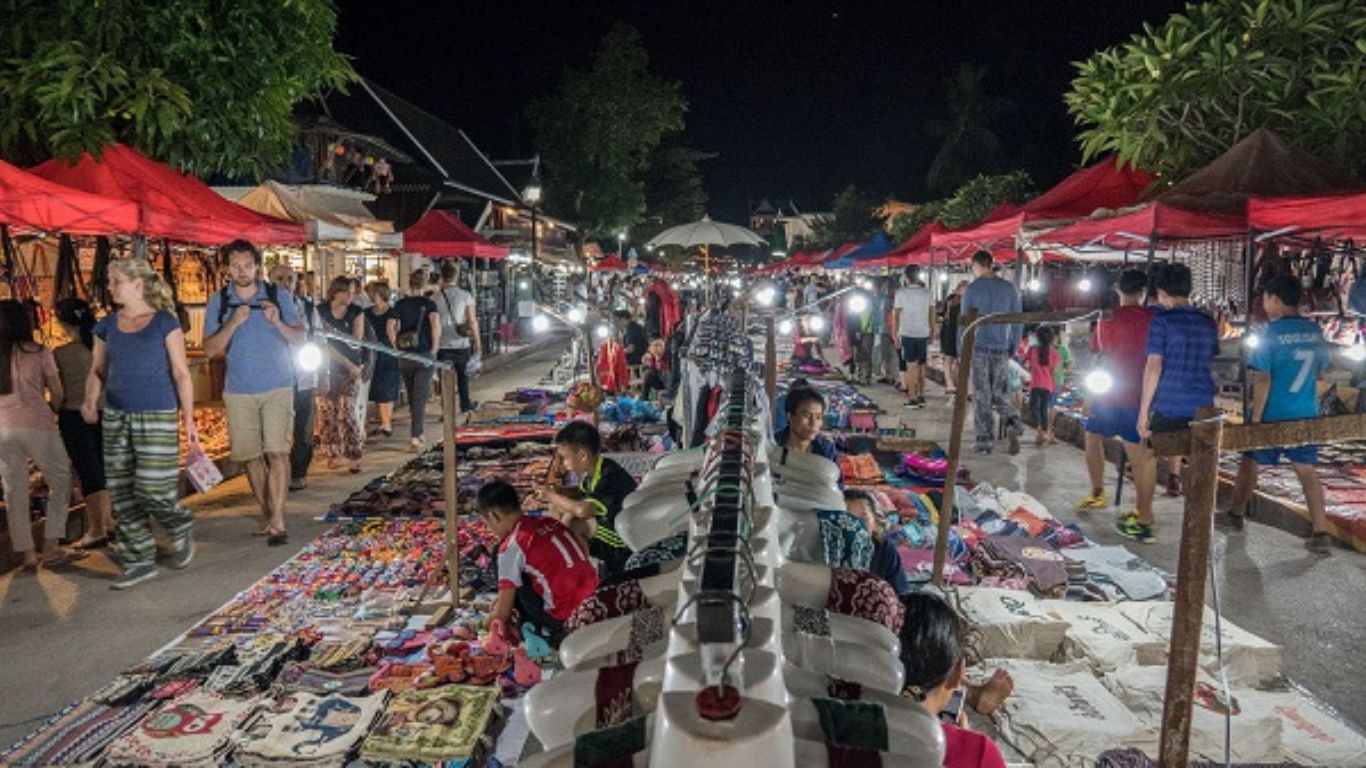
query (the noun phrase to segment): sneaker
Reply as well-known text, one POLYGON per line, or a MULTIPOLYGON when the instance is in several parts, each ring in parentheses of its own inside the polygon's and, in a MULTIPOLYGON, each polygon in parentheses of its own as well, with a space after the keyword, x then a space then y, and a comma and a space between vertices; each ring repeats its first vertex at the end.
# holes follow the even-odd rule
POLYGON ((972 449, 973 453, 981 455, 990 455, 993 451, 992 447, 988 445, 975 445, 972 449))
POLYGON ((125 569, 120 576, 111 583, 111 589, 118 590, 128 589, 152 578, 158 575, 158 571, 154 565, 146 564, 125 569))
POLYGON ((1009 455, 1017 455, 1020 451, 1020 438, 1023 434, 1023 428, 1018 421, 1010 424, 1007 430, 1008 446, 1008 451, 1009 455))
POLYGON ((1179 474, 1170 474, 1166 483, 1166 495, 1170 497, 1180 497, 1182 494, 1182 486, 1179 474))
POLYGON ((1135 512, 1130 512, 1121 518, 1116 524, 1115 529, 1121 536, 1142 543, 1152 543, 1156 540, 1154 526, 1140 522, 1135 512))
POLYGON ((192 537, 188 534, 173 546, 170 560, 167 565, 171 568, 178 570, 183 569, 189 565, 193 558, 195 553, 195 545, 192 537))
POLYGON ((1330 534, 1326 532, 1318 531, 1313 533, 1305 540, 1304 545, 1306 549, 1312 553, 1323 556, 1331 555, 1332 549, 1332 538, 1330 534))
POLYGON ((1235 514, 1228 512, 1216 513, 1214 521, 1215 527, 1224 530, 1235 533, 1242 533, 1245 529, 1245 514, 1235 514))
POLYGON ((1089 495, 1083 498, 1077 505, 1077 509, 1081 511, 1103 510, 1109 508, 1110 502, 1108 495, 1103 492, 1097 495, 1089 495))

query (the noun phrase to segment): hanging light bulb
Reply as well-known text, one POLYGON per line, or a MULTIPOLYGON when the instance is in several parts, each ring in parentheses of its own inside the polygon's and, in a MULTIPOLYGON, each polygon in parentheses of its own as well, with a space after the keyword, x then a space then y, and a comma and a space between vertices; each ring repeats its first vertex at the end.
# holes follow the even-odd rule
POLYGON ((1114 383, 1112 375, 1103 368, 1096 368, 1087 373, 1084 379, 1084 384, 1087 390, 1096 394, 1105 394, 1112 390, 1114 383))
POLYGON ((1083 277, 1078 283, 1078 287, 1081 292, 1087 292, 1091 291, 1093 284, 1089 277, 1083 277))
POLYGON ((791 334, 794 328, 793 320, 789 318, 785 318, 777 323, 777 330, 780 334, 787 335, 791 334))
POLYGON ((526 280, 521 280, 518 284, 519 290, 527 290, 529 287, 529 282, 526 280))
POLYGON ((315 342, 309 341, 301 346, 296 353, 296 362, 299 368, 305 372, 312 372, 316 371, 321 367, 323 360, 323 355, 321 347, 315 342))
POLYGON ((868 308, 868 299, 864 295, 856 293, 848 299, 847 306, 850 311, 856 314, 862 314, 866 312, 868 308))
POLYGON ((1042 287, 1041 281, 1037 278, 1032 278, 1027 282, 1026 286, 1029 291, 1033 293, 1038 293, 1042 287))
POLYGON ((605 339, 610 335, 610 330, 606 324, 599 324, 596 329, 595 332, 598 338, 605 339))
POLYGON ((1255 333, 1249 333, 1245 340, 1245 345, 1250 349, 1257 349, 1261 343, 1261 339, 1259 335, 1255 333))
POLYGON ((538 333, 542 333, 548 330, 550 326, 550 321, 548 317, 544 315, 537 315, 531 320, 532 330, 538 333))
POLYGON ((586 317, 586 312, 581 308, 576 306, 571 308, 567 311, 566 315, 569 321, 576 324, 582 323, 586 317))
POLYGON ((947 272, 941 272, 939 275, 939 282, 944 283, 948 282, 949 276, 947 272))
POLYGON ((872 290, 872 282, 866 278, 860 278, 858 281, 858 286, 865 290, 872 290))
POLYGON ((763 306, 772 306, 776 297, 775 289, 771 286, 764 286, 755 292, 754 296, 756 301, 763 306))
POLYGON ((823 331, 826 325, 824 317, 817 315, 811 315, 808 320, 808 325, 813 332, 819 333, 823 331))
POLYGON ((739 289, 742 284, 741 278, 737 276, 738 277, 733 277, 729 280, 729 284, 732 288, 739 289))

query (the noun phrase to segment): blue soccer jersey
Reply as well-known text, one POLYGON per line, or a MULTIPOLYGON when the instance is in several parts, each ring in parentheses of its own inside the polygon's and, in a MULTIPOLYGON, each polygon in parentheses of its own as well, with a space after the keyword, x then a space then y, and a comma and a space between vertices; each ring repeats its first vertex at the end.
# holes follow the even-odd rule
POLYGON ((1277 421, 1312 418, 1318 415, 1317 374, 1330 365, 1332 350, 1317 324, 1305 318, 1296 316, 1280 318, 1269 323, 1261 334, 1261 342, 1248 352, 1248 367, 1270 375, 1270 390, 1263 414, 1263 421, 1277 421))

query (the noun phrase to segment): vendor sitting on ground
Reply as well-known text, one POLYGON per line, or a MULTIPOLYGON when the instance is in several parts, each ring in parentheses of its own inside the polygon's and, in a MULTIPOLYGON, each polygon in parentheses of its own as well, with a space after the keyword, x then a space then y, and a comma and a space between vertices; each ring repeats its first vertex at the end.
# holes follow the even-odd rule
MULTIPOLYGON (((947 711, 957 691, 964 683, 964 628, 962 620, 942 598, 919 591, 903 598, 905 617, 900 635, 901 649, 900 656, 904 669, 904 686, 901 696, 917 702, 933 716, 940 718, 945 737, 945 768, 1005 768, 1005 763, 999 748, 985 735, 960 727, 961 712, 947 711)), ((970 688, 966 691, 966 702, 978 712, 994 711, 1014 686, 1007 674, 998 669, 991 681, 975 691, 970 688)))
POLYGON ((796 388, 788 391, 782 408, 787 417, 787 425, 775 434, 775 442, 780 448, 795 452, 805 452, 817 454, 839 465, 839 452, 834 442, 819 433, 825 421, 826 405, 824 398, 812 388, 796 388))
POLYGON ((519 497, 513 486, 501 479, 484 483, 476 494, 476 508, 500 543, 498 553, 498 594, 487 619, 490 626, 494 620, 501 621, 511 637, 521 637, 523 628, 533 632, 557 648, 564 635, 564 621, 597 588, 597 573, 582 542, 564 525, 551 517, 534 517, 523 514, 519 497), (512 623, 514 607, 518 616, 516 624, 512 623))
POLYGON ((655 394, 667 390, 667 375, 669 367, 669 363, 666 352, 665 340, 661 336, 656 336, 651 339, 647 350, 642 358, 641 366, 642 370, 642 392, 645 399, 652 399, 655 394))
POLYGON ((857 489, 847 489, 843 492, 848 513, 860 520, 867 529, 873 541, 874 548, 868 571, 879 577, 891 585, 898 595, 905 595, 911 592, 911 587, 904 570, 897 548, 886 536, 886 520, 878 513, 874 500, 867 492, 857 489))
POLYGON ((586 422, 574 421, 564 426, 554 438, 556 454, 563 467, 580 479, 581 499, 572 498, 552 488, 544 493, 548 508, 558 519, 589 543, 589 553, 603 563, 603 576, 613 575, 623 570, 631 551, 615 530, 615 522, 626 497, 636 489, 637 483, 629 473, 614 461, 602 456, 601 435, 596 427, 586 422))

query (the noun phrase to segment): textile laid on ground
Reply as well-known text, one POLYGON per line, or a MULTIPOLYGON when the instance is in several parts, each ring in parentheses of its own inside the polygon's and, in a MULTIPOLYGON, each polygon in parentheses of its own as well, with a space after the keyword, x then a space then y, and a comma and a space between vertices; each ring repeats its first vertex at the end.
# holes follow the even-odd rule
POLYGON ((131 764, 153 768, 163 766, 181 768, 211 767, 219 765, 233 745, 233 739, 237 731, 256 710, 258 703, 255 699, 230 699, 211 692, 196 691, 170 702, 142 721, 137 727, 114 742, 108 750, 108 761, 113 764, 131 764))
POLYGON ((981 632, 981 652, 984 656, 1050 660, 1057 654, 1067 631, 1067 623, 1052 616, 1039 599, 1028 593, 1016 590, 981 587, 963 587, 958 590, 963 616, 981 632))
MULTIPOLYGON (((1280 647, 1234 625, 1225 618, 1221 621, 1223 660, 1229 684, 1244 687, 1254 687, 1273 682, 1280 677, 1282 668, 1282 653, 1280 647)), ((1120 610, 1135 624, 1153 634, 1163 638, 1170 638, 1174 603, 1169 602, 1121 603, 1120 610)), ((1216 655, 1215 613, 1206 605, 1203 619, 1200 651, 1202 668, 1214 673, 1218 666, 1216 655)), ((1165 646, 1159 657, 1153 658, 1140 654, 1139 664, 1164 664, 1166 660, 1165 646)))
POLYGON ((1055 664, 1007 659, 986 661, 987 668, 1000 667, 1006 669, 1015 681, 1014 691, 1004 704, 999 717, 1001 738, 1040 768, 1064 767, 1089 768, 1101 753, 1116 747, 1136 747, 1154 754, 1158 744, 1158 730, 1148 727, 1118 699, 1082 664, 1055 664))
POLYGON ((90 701, 82 701, 64 708, 35 733, 11 746, 0 755, 0 765, 18 767, 60 766, 90 764, 96 761, 111 742, 137 723, 157 706, 157 702, 151 701, 124 706, 108 706, 90 701))
POLYGON ((1068 549, 1063 554, 1066 559, 1083 563, 1093 580, 1111 584, 1120 594, 1113 599, 1145 600, 1158 599, 1166 594, 1167 586, 1162 574, 1122 546, 1093 546, 1068 549))
POLYGON ((412 761, 432 763, 474 758, 479 750, 490 720, 498 704, 498 689, 451 685, 431 689, 405 691, 389 701, 381 718, 363 744, 361 754, 366 762, 387 763, 400 763, 412 761))
POLYGON ((1085 661, 1096 673, 1137 666, 1140 658, 1151 659, 1164 657, 1169 640, 1150 633, 1129 620, 1114 603, 1087 603, 1064 600, 1044 600, 1039 606, 1049 614, 1068 623, 1063 644, 1064 656, 1067 660, 1085 661))
POLYGON ((382 692, 362 697, 351 697, 336 695, 319 696, 307 693, 286 694, 277 699, 248 730, 237 752, 237 761, 245 768, 273 768, 277 766, 296 766, 302 768, 341 766, 360 743, 382 710, 387 694, 382 692))

